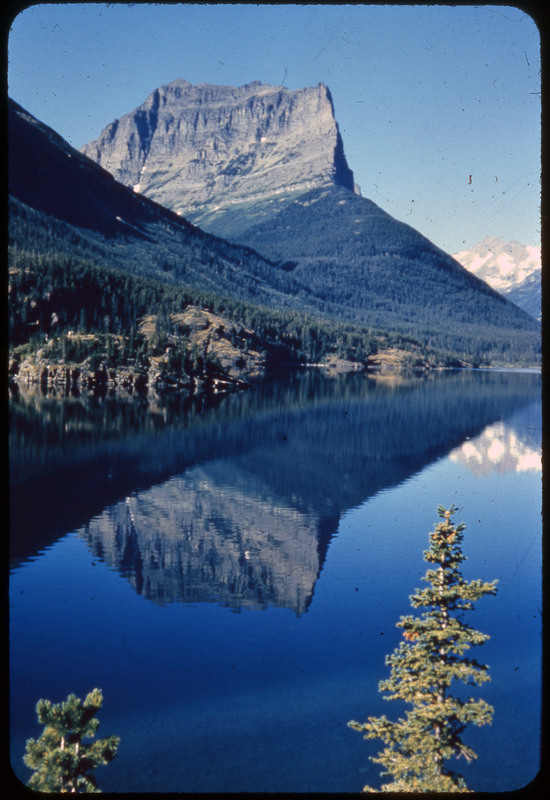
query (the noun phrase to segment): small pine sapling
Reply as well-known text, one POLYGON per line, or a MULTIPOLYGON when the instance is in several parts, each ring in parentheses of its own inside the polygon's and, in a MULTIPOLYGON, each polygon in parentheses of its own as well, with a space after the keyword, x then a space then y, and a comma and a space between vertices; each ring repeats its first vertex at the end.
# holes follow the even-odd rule
MULTIPOLYGON (((390 677, 380 682, 379 689, 387 700, 398 699, 412 706, 398 722, 389 721, 385 716, 368 718, 366 723, 348 722, 350 727, 365 734, 364 739, 381 739, 385 747, 372 761, 385 767, 382 776, 389 775, 393 780, 381 787, 382 791, 402 792, 468 792, 464 778, 445 765, 449 759, 464 757, 468 762, 477 757, 475 752, 462 741, 462 734, 469 722, 479 726, 492 723, 493 708, 482 699, 460 699, 449 694, 449 688, 455 679, 469 685, 478 685, 490 679, 487 666, 463 654, 473 646, 483 644, 489 637, 464 623, 463 616, 483 595, 496 595, 496 581, 464 580, 459 567, 465 559, 462 550, 464 523, 454 525, 452 518, 457 510, 453 505, 449 510, 440 505, 437 511, 442 520, 430 534, 430 548, 424 552, 424 560, 433 565, 422 578, 429 586, 415 592, 410 598, 412 607, 425 609, 420 617, 403 616, 396 625, 403 629, 403 640, 385 662, 391 669, 390 677)), ((378 791, 366 785, 362 791, 378 791)))
POLYGON ((82 740, 95 738, 99 725, 96 715, 102 704, 103 699, 101 690, 95 689, 86 696, 84 701, 72 694, 63 703, 53 704, 49 700, 39 699, 36 710, 39 723, 45 726, 40 738, 27 740, 24 764, 35 771, 28 782, 28 786, 36 790, 49 793, 82 792, 101 792, 92 773, 95 768, 111 761, 115 757, 120 739, 115 735, 89 743, 82 740))

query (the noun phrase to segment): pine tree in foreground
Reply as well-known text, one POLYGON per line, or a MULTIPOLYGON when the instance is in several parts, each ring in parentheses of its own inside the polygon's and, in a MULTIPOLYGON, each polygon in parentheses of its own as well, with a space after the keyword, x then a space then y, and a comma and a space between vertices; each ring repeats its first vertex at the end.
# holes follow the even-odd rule
POLYGON ((95 717, 102 704, 103 699, 101 690, 95 688, 83 701, 71 693, 64 703, 52 704, 49 700, 39 699, 36 710, 39 723, 45 726, 39 740, 27 739, 24 761, 27 766, 35 771, 27 783, 30 788, 43 792, 101 792, 94 777, 91 773, 97 766, 108 763, 115 757, 120 739, 115 735, 90 743, 83 743, 84 738, 94 738, 100 723, 95 717))
MULTIPOLYGON (((425 609, 420 617, 406 616, 400 618, 396 626, 403 628, 403 640, 385 662, 391 669, 390 677, 379 684, 380 691, 388 693, 384 699, 398 699, 412 706, 398 722, 389 721, 385 716, 368 718, 366 723, 348 722, 351 728, 365 733, 364 739, 381 739, 386 747, 372 761, 385 767, 381 775, 392 775, 393 781, 382 786, 382 791, 403 792, 468 792, 464 778, 445 765, 445 761, 463 756, 468 762, 477 757, 474 751, 462 742, 462 734, 469 722, 479 726, 492 723, 493 708, 483 700, 463 699, 449 695, 449 688, 455 679, 470 685, 478 685, 489 680, 488 667, 463 654, 473 646, 483 644, 489 637, 465 624, 462 619, 464 611, 471 610, 475 601, 486 595, 496 595, 496 580, 490 583, 479 580, 465 581, 459 569, 461 562, 465 560, 462 550, 464 524, 454 525, 452 519, 457 510, 453 505, 449 510, 439 505, 437 514, 443 519, 430 534, 430 548, 424 554, 424 559, 432 565, 423 578, 429 587, 416 591, 410 598, 412 607, 425 609)), ((366 785, 362 791, 378 791, 366 785)))

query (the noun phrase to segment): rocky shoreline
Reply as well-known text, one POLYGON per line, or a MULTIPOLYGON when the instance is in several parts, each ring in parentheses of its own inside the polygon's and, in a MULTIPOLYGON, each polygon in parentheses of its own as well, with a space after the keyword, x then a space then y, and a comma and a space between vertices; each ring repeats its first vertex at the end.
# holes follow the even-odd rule
MULTIPOLYGON (((253 374, 244 369, 239 375, 234 367, 229 371, 219 370, 215 373, 205 370, 199 374, 175 373, 159 369, 157 364, 143 369, 131 367, 109 367, 103 364, 94 369, 82 364, 49 361, 39 357, 27 356, 21 360, 12 357, 9 364, 8 375, 10 384, 26 388, 39 387, 44 391, 55 390, 67 393, 100 392, 131 394, 155 394, 160 396, 172 393, 192 395, 203 394, 216 394, 240 391, 249 387, 251 381, 260 379, 265 376, 265 364, 256 364, 253 374)), ((405 351, 391 349, 369 357, 366 363, 350 361, 332 356, 320 363, 299 365, 295 364, 294 368, 321 369, 329 375, 363 372, 370 375, 384 375, 408 372, 426 372, 438 367, 419 357, 411 360, 411 354, 405 351)))
POLYGON ((101 367, 93 370, 81 365, 61 363, 46 363, 27 358, 19 364, 13 359, 9 366, 9 380, 11 384, 28 388, 40 386, 45 391, 53 389, 69 392, 118 392, 126 394, 135 394, 154 393, 160 395, 173 392, 177 392, 191 395, 203 392, 215 393, 240 391, 249 385, 249 381, 239 377, 212 375, 177 375, 165 373, 153 368, 144 371, 128 368, 113 368, 101 367))

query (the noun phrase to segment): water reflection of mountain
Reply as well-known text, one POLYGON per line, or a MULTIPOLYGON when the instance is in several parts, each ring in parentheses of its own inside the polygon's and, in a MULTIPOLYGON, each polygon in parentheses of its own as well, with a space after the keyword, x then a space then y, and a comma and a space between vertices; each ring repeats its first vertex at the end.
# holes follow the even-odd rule
POLYGON ((500 421, 486 427, 480 435, 473 439, 469 439, 450 453, 450 459, 462 463, 474 475, 485 475, 495 472, 502 474, 512 472, 542 472, 541 443, 542 415, 541 402, 530 405, 514 416, 511 421, 511 427, 500 421))
POLYGON ((309 605, 331 531, 324 530, 320 520, 313 515, 299 511, 271 496, 268 488, 249 475, 242 475, 234 464, 222 460, 195 467, 161 485, 129 497, 92 519, 82 532, 94 555, 103 559, 128 579, 136 591, 157 603, 213 601, 235 608, 265 608, 270 605, 294 609, 297 614, 303 613, 309 605), (238 487, 244 479, 246 483, 245 492, 238 487), (227 480, 228 470, 231 477, 231 486, 227 480))
POLYGON ((26 405, 22 397, 12 405, 12 557, 17 563, 70 530, 82 529, 94 551, 126 576, 138 591, 156 602, 214 600, 237 607, 275 605, 294 608, 299 614, 307 607, 331 537, 343 511, 359 504, 382 489, 393 486, 481 432, 488 425, 521 410, 540 396, 540 376, 523 374, 456 371, 391 387, 355 375, 332 379, 313 373, 261 386, 223 400, 214 407, 162 408, 154 414, 130 405, 73 406, 45 399, 45 408, 26 405))

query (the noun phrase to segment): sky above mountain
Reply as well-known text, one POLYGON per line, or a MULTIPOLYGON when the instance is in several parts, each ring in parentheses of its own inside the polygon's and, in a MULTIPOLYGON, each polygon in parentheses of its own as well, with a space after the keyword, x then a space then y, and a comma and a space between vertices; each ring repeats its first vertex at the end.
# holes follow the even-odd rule
POLYGON ((438 6, 190 4, 45 4, 27 7, 12 20, 8 43, 8 90, 11 97, 77 148, 97 137, 106 125, 137 107, 156 88, 180 77, 195 84, 206 83, 238 86, 255 81, 298 89, 324 82, 330 88, 348 163, 363 194, 399 220, 409 223, 449 254, 467 249, 488 235, 532 245, 540 244, 540 38, 535 20, 514 6, 438 6))

